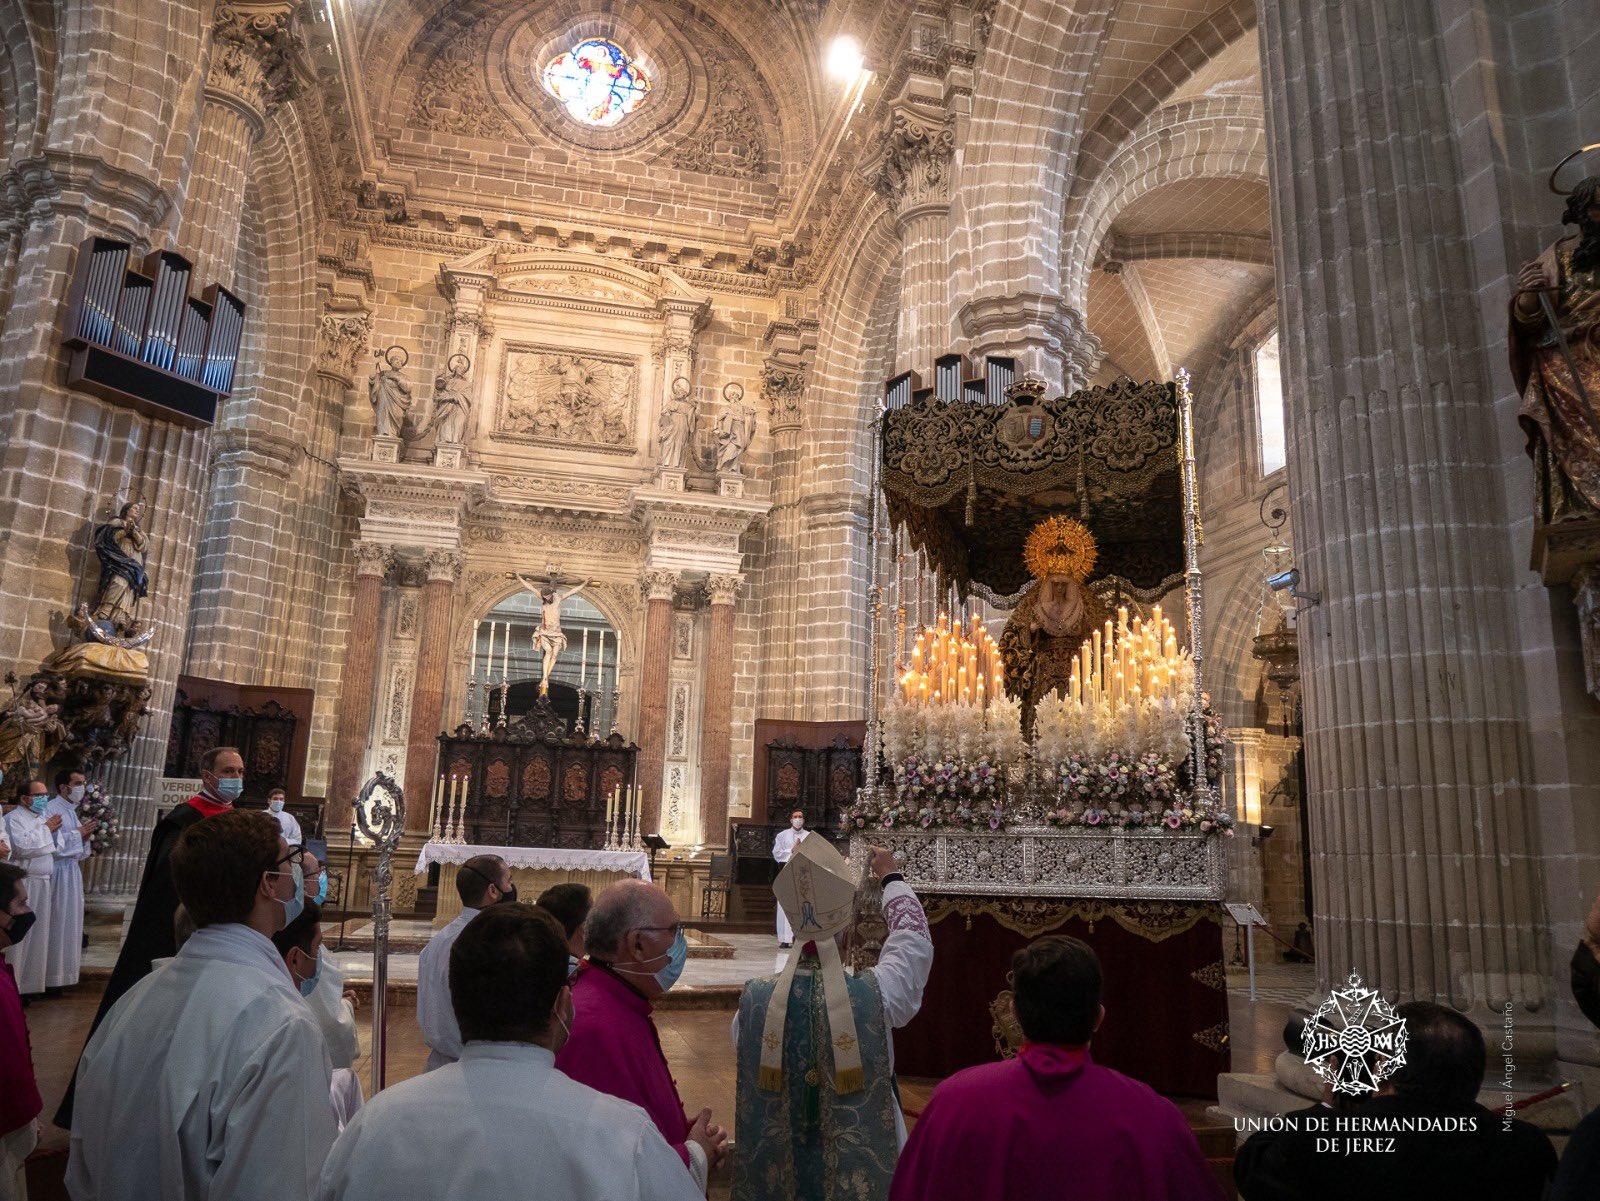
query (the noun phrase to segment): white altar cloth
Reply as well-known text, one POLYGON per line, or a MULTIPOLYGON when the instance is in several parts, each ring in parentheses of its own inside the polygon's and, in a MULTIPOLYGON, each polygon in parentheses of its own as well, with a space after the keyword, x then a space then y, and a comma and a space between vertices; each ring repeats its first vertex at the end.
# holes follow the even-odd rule
POLYGON ((497 855, 515 870, 602 871, 624 873, 645 881, 652 880, 648 851, 618 851, 475 845, 430 841, 421 848, 414 872, 419 875, 425 874, 433 864, 460 864, 478 855, 497 855))

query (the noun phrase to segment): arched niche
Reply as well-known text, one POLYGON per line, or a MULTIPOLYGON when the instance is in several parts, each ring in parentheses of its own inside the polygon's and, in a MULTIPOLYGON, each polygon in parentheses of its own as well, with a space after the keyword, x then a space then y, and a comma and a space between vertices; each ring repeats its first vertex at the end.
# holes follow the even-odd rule
MULTIPOLYGON (((543 659, 534 646, 534 636, 542 621, 543 604, 537 592, 519 589, 500 598, 476 616, 469 646, 467 720, 476 726, 487 718, 492 723, 501 717, 503 694, 505 716, 511 721, 529 711, 537 699, 543 659)), ((580 715, 580 696, 588 695, 582 710, 587 730, 605 735, 614 725, 619 693, 620 636, 610 619, 582 590, 561 603, 561 626, 568 643, 557 659, 550 683, 550 702, 555 711, 571 725, 580 715)))

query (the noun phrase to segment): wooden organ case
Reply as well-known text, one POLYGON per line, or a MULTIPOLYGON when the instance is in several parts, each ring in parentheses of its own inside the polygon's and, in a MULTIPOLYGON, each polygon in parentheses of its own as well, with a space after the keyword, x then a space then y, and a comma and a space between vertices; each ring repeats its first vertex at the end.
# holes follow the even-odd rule
POLYGON ((198 297, 190 295, 193 266, 184 256, 168 250, 147 254, 138 270, 130 266, 130 243, 94 236, 81 245, 68 302, 64 343, 70 350, 67 385, 155 417, 196 428, 212 425, 219 402, 232 394, 246 310, 244 302, 215 282, 198 297))
POLYGON ((466 723, 440 738, 440 773, 448 779, 453 776, 466 778, 464 840, 467 844, 602 850, 606 845, 606 800, 619 786, 625 790, 635 783, 638 748, 615 732, 603 739, 570 733, 565 722, 546 706, 537 705, 529 713, 492 732, 482 733, 466 723))

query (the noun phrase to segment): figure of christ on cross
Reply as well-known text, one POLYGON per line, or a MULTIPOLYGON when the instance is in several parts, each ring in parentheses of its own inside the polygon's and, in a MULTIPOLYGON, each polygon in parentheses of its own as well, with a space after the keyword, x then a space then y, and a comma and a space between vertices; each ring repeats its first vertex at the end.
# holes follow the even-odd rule
POLYGON ((542 655, 542 668, 539 695, 547 698, 549 691, 549 682, 559 656, 568 644, 562 628, 561 617, 561 605, 590 583, 587 578, 566 588, 561 587, 553 565, 547 565, 545 581, 537 584, 518 573, 511 573, 528 591, 537 592, 541 601, 540 623, 533 635, 533 649, 542 655))

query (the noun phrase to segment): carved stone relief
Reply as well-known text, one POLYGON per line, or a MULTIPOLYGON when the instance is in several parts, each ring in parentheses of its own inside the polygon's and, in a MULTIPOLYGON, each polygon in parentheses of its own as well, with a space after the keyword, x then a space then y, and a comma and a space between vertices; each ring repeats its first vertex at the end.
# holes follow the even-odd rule
POLYGON ((404 743, 408 736, 408 713, 412 687, 413 663, 401 662, 392 666, 387 702, 384 711, 384 741, 391 743, 404 743))
POLYGON ((417 633, 419 604, 417 595, 410 593, 402 593, 398 598, 395 608, 394 636, 398 639, 414 639, 417 633))
POLYGON ((674 149, 669 156, 674 164, 685 169, 723 177, 748 178, 765 176, 769 169, 765 132, 758 114, 760 110, 724 60, 714 54, 706 59, 710 106, 700 127, 694 135, 674 149))
POLYGON ((680 660, 690 660, 693 654, 693 618, 687 614, 678 614, 675 618, 674 626, 673 653, 674 658, 680 660))
POLYGON ((670 706, 668 757, 681 760, 686 757, 688 749, 689 708, 691 697, 690 685, 685 681, 673 684, 670 706))
POLYGON ((639 369, 637 360, 630 356, 589 351, 575 355, 553 347, 508 344, 502 367, 498 432, 502 437, 631 454, 636 448, 635 425, 639 369))
POLYGON ((481 21, 462 35, 447 42, 445 48, 428 63, 422 74, 412 107, 411 123, 419 128, 460 135, 494 138, 509 137, 514 131, 513 126, 489 94, 484 75, 484 62, 491 27, 481 21))

